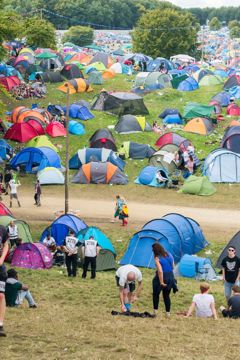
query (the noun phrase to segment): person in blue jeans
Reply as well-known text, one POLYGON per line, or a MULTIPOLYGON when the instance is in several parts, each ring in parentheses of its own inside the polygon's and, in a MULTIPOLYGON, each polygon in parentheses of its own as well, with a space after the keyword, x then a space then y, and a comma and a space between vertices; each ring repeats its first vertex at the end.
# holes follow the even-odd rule
POLYGON ((162 247, 159 243, 152 244, 152 249, 154 254, 154 258, 157 270, 152 282, 153 292, 153 307, 155 315, 157 315, 159 303, 159 298, 162 291, 164 303, 165 304, 166 316, 168 317, 170 316, 171 302, 170 295, 172 288, 174 293, 178 291, 175 278, 173 272, 174 265, 174 261, 173 256, 162 247))
POLYGON ((236 248, 233 246, 229 246, 228 249, 227 256, 223 259, 221 264, 222 268, 223 277, 224 285, 224 291, 227 303, 232 294, 232 289, 234 285, 239 285, 240 275, 240 260, 236 255, 236 248))

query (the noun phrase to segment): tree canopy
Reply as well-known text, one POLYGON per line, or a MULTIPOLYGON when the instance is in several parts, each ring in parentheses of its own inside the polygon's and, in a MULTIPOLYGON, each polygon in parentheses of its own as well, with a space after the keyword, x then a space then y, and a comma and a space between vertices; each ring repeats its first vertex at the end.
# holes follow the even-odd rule
POLYGON ((220 29, 221 27, 221 22, 217 19, 219 18, 215 17, 214 18, 213 17, 209 23, 209 26, 211 30, 215 30, 215 31, 220 29))
POLYGON ((43 19, 38 18, 36 17, 32 17, 34 18, 30 18, 25 21, 25 26, 24 35, 26 38, 28 46, 29 45, 33 45, 39 47, 46 48, 50 48, 54 49, 56 46, 55 29, 53 25, 49 22, 43 19))
POLYGON ((62 42, 71 42, 75 44, 75 45, 82 46, 91 44, 93 42, 93 38, 94 34, 93 30, 91 27, 77 26, 72 26, 74 27, 70 27, 68 31, 64 34, 62 42))
POLYGON ((149 11, 142 15, 132 33, 134 51, 139 52, 143 52, 153 57, 164 57, 168 58, 172 55, 179 53, 190 53, 196 43, 197 31, 199 29, 199 25, 191 14, 186 11, 179 11, 173 8, 167 8, 163 9, 158 9, 149 11))

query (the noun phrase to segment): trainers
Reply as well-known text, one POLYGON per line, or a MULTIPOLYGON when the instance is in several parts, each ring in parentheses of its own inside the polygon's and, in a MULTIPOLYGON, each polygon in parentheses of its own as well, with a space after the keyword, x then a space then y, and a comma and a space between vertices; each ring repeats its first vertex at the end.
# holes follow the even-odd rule
POLYGON ((220 306, 219 310, 220 310, 221 313, 224 309, 225 311, 225 307, 224 306, 220 306))
POLYGON ((166 312, 166 317, 169 318, 170 318, 170 312, 166 312))
POLYGON ((3 326, 0 326, 0 337, 6 337, 7 336, 4 330, 3 326))
POLYGON ((31 305, 30 304, 29 308, 37 308, 37 305, 35 304, 31 305))

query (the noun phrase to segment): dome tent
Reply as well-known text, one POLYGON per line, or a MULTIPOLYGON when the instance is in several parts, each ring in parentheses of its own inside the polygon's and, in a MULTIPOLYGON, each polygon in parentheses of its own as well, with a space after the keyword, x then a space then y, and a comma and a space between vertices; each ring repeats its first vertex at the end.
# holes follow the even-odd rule
POLYGON ((198 177, 194 175, 190 175, 185 181, 182 187, 178 192, 180 193, 196 195, 204 196, 208 196, 213 195, 216 191, 215 187, 212 184, 206 176, 198 177))
POLYGON ((70 134, 75 135, 81 135, 85 134, 85 130, 84 125, 74 120, 70 120, 69 123, 69 128, 68 126, 69 132, 70 134))
POLYGON ((199 88, 199 86, 197 82, 194 78, 190 77, 188 77, 188 78, 182 81, 179 85, 177 89, 177 90, 182 91, 193 91, 199 88))
POLYGON ((11 126, 7 131, 4 136, 4 139, 8 139, 13 141, 17 141, 23 143, 28 141, 37 136, 42 135, 45 133, 43 128, 41 126, 41 131, 37 130, 36 127, 31 126, 28 122, 24 123, 16 123, 11 126))
POLYGON ((223 92, 220 92, 213 96, 211 99, 212 100, 219 102, 219 104, 223 107, 227 107, 229 104, 231 96, 231 94, 225 91, 221 91, 223 92))
POLYGON ((146 120, 145 117, 136 116, 132 115, 123 115, 119 120, 115 126, 115 130, 117 133, 124 134, 139 132, 148 131, 152 131, 151 127, 146 120))
POLYGON ((42 170, 37 172, 37 177, 40 182, 41 185, 58 184, 63 185, 64 183, 64 177, 60 170, 54 167, 47 167, 42 170))
POLYGON ((178 167, 182 165, 182 161, 181 161, 178 166, 174 160, 174 154, 177 150, 178 152, 179 147, 175 145, 169 144, 170 145, 166 145, 161 149, 153 154, 152 156, 149 160, 149 165, 153 166, 154 167, 161 167, 167 170, 168 174, 171 174, 175 172, 178 168, 178 167))
POLYGON ((240 127, 238 126, 232 126, 228 128, 227 128, 222 139, 221 146, 221 147, 237 153, 240 154, 240 127))
MULTIPOLYGON (((87 107, 77 103, 73 103, 75 104, 71 104, 69 108, 69 117, 76 119, 85 120, 90 120, 90 119, 94 118, 94 116, 89 110, 87 107)), ((63 107, 63 109, 66 115, 66 107, 63 107)))
POLYGON ((153 149, 150 145, 146 144, 141 144, 130 141, 125 141, 120 147, 118 153, 126 159, 130 158, 135 159, 140 159, 149 158, 155 153, 155 149, 153 149))
POLYGON ((36 243, 25 243, 20 245, 14 250, 14 251, 11 263, 11 266, 14 266, 22 268, 33 269, 48 269, 52 267, 52 260, 53 260, 51 252, 47 249, 47 247, 42 244, 36 243))
POLYGON ((111 132, 111 131, 106 128, 104 128, 102 129, 96 130, 89 140, 90 142, 90 148, 105 148, 110 149, 114 151, 117 151, 117 146, 116 148, 115 140, 111 132))
POLYGON ((53 221, 51 225, 44 230, 41 236, 40 241, 41 243, 49 233, 55 240, 57 245, 62 245, 66 236, 68 235, 69 231, 70 230, 71 230, 76 234, 81 230, 87 228, 87 226, 84 221, 77 217, 77 216, 70 214, 64 214, 53 221))
POLYGON ((55 151, 56 152, 58 152, 58 149, 54 146, 46 135, 39 135, 41 136, 37 136, 26 143, 26 147, 37 147, 35 148, 44 147, 48 147, 55 151))
POLYGON ((66 136, 66 130, 64 126, 60 123, 57 121, 52 121, 52 122, 48 124, 46 128, 46 132, 49 136, 53 137, 57 137, 66 136))
POLYGON ((145 185, 161 188, 162 187, 166 187, 167 183, 168 182, 163 182, 159 183, 156 178, 158 172, 160 172, 162 177, 166 179, 167 181, 169 180, 167 170, 163 168, 150 166, 146 166, 146 167, 142 169, 139 175, 135 181, 136 184, 145 185))
POLYGON ((213 125, 211 121, 205 118, 203 118, 197 117, 199 118, 194 118, 192 119, 184 126, 183 131, 197 134, 202 135, 209 135, 214 129, 213 125))
POLYGON ((23 243, 32 243, 33 241, 29 225, 24 221, 22 220, 15 219, 12 217, 8 215, 3 215, 5 216, 0 216, 0 225, 2 225, 6 227, 8 227, 11 221, 15 221, 13 222, 17 225, 18 229, 19 238, 21 238, 23 243))
POLYGON ((9 216, 13 217, 13 214, 12 213, 3 202, 0 202, 0 216, 8 215, 9 216))
POLYGON ((98 85, 102 85, 103 83, 103 78, 101 72, 97 71, 91 71, 88 78, 88 82, 91 84, 98 85))
POLYGON ((117 268, 116 267, 116 263, 115 259, 116 257, 116 253, 114 248, 111 242, 108 238, 101 230, 96 227, 89 227, 87 228, 82 230, 76 235, 79 240, 79 242, 83 244, 85 240, 89 239, 90 236, 93 236, 96 241, 97 241, 99 246, 101 249, 99 254, 97 258, 97 266, 96 270, 99 271, 113 269, 117 268))
POLYGON ((240 257, 240 232, 239 230, 227 244, 222 251, 217 261, 216 266, 217 268, 221 268, 222 266, 221 267, 222 260, 226 257, 228 253, 227 252, 228 248, 232 246, 236 248, 236 256, 240 257))
POLYGON ((161 244, 164 248, 172 254, 176 263, 178 263, 184 254, 194 254, 205 248, 208 244, 204 236, 198 223, 192 219, 179 214, 170 213, 159 219, 152 220, 145 224, 141 230, 133 235, 129 242, 128 247, 120 262, 121 265, 130 264, 137 266, 141 266, 149 268, 155 268, 155 263, 152 250, 152 245, 157 242, 161 244))

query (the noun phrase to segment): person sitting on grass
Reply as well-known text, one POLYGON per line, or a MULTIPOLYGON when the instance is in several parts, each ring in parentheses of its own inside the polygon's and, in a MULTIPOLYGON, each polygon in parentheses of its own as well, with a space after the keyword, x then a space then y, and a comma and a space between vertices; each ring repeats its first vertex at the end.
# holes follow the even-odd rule
POLYGON ((200 286, 200 294, 195 294, 193 297, 192 303, 189 308, 187 312, 186 317, 190 317, 195 309, 196 311, 196 317, 205 318, 212 318, 217 319, 217 315, 215 307, 215 303, 213 295, 209 295, 210 285, 207 283, 201 283, 200 286))
POLYGON ((228 307, 227 309, 223 306, 220 307, 220 311, 222 312, 223 317, 227 317, 235 319, 240 318, 240 287, 237 285, 233 285, 232 289, 233 293, 233 295, 229 298, 228 303, 228 307))
POLYGON ((6 281, 5 296, 6 301, 6 305, 9 307, 13 307, 21 305, 24 299, 26 299, 28 303, 30 308, 37 308, 37 306, 29 290, 27 285, 22 284, 18 279, 18 274, 16 270, 11 268, 7 272, 8 277, 6 281))

